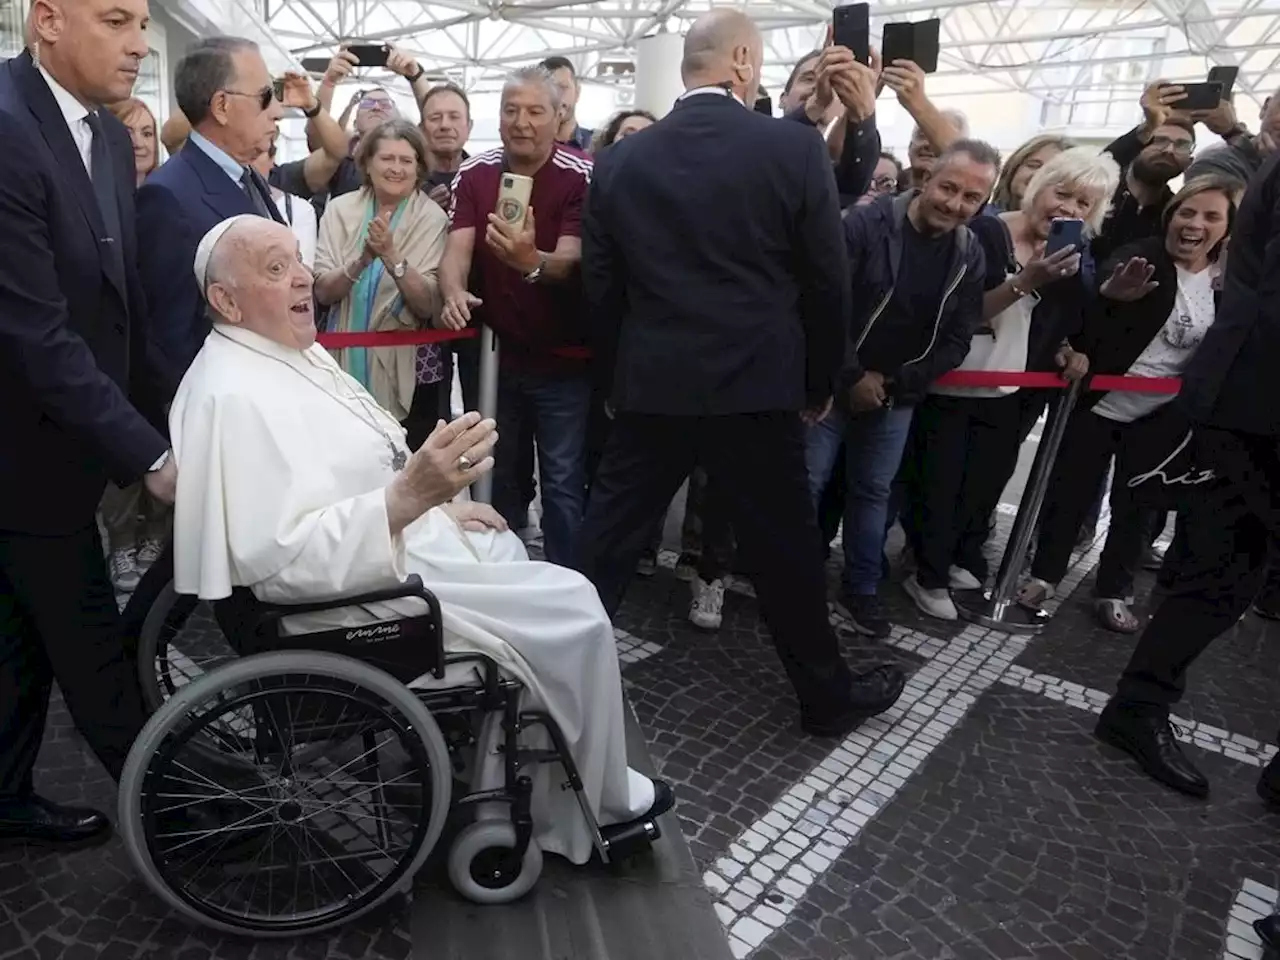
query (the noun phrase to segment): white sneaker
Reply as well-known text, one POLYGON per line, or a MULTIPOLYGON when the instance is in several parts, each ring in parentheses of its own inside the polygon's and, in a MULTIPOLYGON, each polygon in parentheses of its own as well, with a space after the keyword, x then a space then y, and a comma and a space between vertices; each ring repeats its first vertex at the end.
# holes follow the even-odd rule
POLYGON ((903 581, 903 589, 913 600, 921 611, 928 616, 944 620, 953 621, 958 620, 958 612, 948 590, 944 588, 926 589, 919 584, 915 574, 903 581))
POLYGON ((949 570, 949 585, 951 589, 969 590, 980 589, 983 584, 969 571, 953 564, 949 570))
POLYGON ((693 598, 688 619, 698 628, 708 630, 717 630, 721 627, 725 590, 723 578, 707 582, 695 577, 693 585, 693 598))
POLYGON ((108 565, 110 578, 113 586, 118 593, 132 593, 136 588, 140 580, 140 573, 137 562, 137 547, 130 547, 112 551, 108 565))

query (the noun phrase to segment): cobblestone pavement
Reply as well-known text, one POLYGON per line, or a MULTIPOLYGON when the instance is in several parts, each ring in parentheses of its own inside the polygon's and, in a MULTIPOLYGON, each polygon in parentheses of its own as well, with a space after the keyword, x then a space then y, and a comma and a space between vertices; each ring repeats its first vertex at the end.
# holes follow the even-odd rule
MULTIPOLYGON (((1198 663, 1182 713, 1191 755, 1213 781, 1213 799, 1203 804, 1167 792, 1090 736, 1094 719, 1135 641, 1094 627, 1088 603, 1095 549, 1078 560, 1069 595, 1044 635, 1026 642, 918 617, 895 583, 885 589, 898 626, 887 644, 841 633, 854 668, 892 659, 912 672, 911 684, 898 709, 842 741, 818 741, 799 735, 793 700, 748 590, 731 589, 719 633, 701 633, 687 623, 688 589, 668 569, 635 584, 618 620, 625 682, 660 771, 680 786, 680 820, 736 955, 761 960, 1257 960, 1247 921, 1274 903, 1280 883, 1280 820, 1257 801, 1252 787, 1276 730, 1275 692, 1280 665, 1266 647, 1280 642, 1280 630, 1249 616, 1198 663)), ((298 942, 246 944, 195 931, 169 916, 132 875, 117 840, 98 849, 60 855, 19 848, 0 851, 0 960, 279 958, 351 960, 433 956, 430 943, 410 945, 409 905, 400 903, 330 937, 298 942)), ((82 751, 61 708, 52 713, 39 781, 54 797, 111 807, 113 786, 82 751)))

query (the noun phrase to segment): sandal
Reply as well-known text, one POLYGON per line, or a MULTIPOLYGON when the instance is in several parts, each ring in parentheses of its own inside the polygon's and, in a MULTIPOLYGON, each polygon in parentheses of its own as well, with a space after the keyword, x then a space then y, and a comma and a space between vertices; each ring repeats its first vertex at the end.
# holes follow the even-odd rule
POLYGON ((1132 634, 1138 632, 1141 627, 1141 623, 1123 600, 1114 598, 1096 599, 1094 606, 1094 612, 1100 624, 1106 629, 1123 634, 1132 634))
POLYGON ((1017 603, 1029 609, 1036 610, 1041 609, 1044 603, 1055 598, 1055 590, 1054 586, 1039 578, 1031 577, 1019 589, 1015 598, 1017 603))

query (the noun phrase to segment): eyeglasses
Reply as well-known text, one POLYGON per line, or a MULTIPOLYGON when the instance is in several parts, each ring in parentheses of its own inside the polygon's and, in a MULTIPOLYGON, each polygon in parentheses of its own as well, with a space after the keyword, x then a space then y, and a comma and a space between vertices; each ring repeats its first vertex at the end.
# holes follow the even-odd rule
POLYGON ((1174 139, 1162 136, 1155 136, 1149 142, 1149 146, 1161 151, 1170 150, 1179 154, 1190 154, 1194 148, 1194 141, 1186 139, 1174 139))
POLYGON ((271 104, 273 100, 279 98, 277 91, 277 87, 280 83, 278 80, 275 84, 260 91, 251 93, 231 90, 224 90, 223 92, 230 96, 237 96, 257 99, 259 103, 259 109, 265 111, 271 104))
POLYGON ((897 191, 898 185, 897 178, 890 176, 875 177, 871 182, 871 187, 875 192, 884 193, 892 193, 897 191))
POLYGON ((392 102, 389 98, 381 97, 362 97, 359 102, 359 107, 363 109, 378 110, 387 110, 392 106, 392 102))

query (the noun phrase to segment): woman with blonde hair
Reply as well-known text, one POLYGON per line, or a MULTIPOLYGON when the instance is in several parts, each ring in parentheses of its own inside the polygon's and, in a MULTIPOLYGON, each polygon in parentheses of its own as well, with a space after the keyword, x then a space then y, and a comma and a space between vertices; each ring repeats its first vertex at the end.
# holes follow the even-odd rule
POLYGON ((991 205, 996 213, 1020 209, 1028 186, 1035 173, 1056 156, 1075 147, 1074 142, 1063 136, 1055 134, 1041 134, 1031 138, 1013 151, 1004 165, 993 192, 991 205))
POLYGON ((160 165, 157 135, 158 131, 155 116, 147 105, 139 98, 131 98, 111 105, 107 108, 128 128, 133 147, 135 164, 136 184, 140 185, 150 173, 160 165))
MULTIPOLYGON (((1102 227, 1109 199, 1119 181, 1119 168, 1110 157, 1082 147, 1059 152, 1029 178, 1018 209, 973 220, 970 227, 985 250, 987 269, 981 324, 960 371, 1059 371, 1072 380, 1087 372, 1087 362, 1065 342, 1079 329, 1093 272, 1086 242, 1046 255, 1047 242, 1054 220, 1082 220, 1084 242, 1102 227)), ((934 387, 916 412, 910 448, 911 466, 906 476, 910 507, 907 529, 918 570, 904 582, 904 588, 924 614, 951 621, 959 616, 949 590, 978 588, 990 573, 983 548, 989 533, 989 519, 1015 467, 1021 442, 1048 402, 1043 392, 1009 387, 934 387)))
MULTIPOLYGON (((361 139, 354 158, 364 180, 362 189, 330 199, 320 224, 315 263, 315 295, 321 305, 336 307, 330 313, 331 329, 341 332, 375 332, 425 328, 439 307, 438 268, 445 246, 448 216, 422 189, 429 175, 426 140, 416 125, 397 119, 381 123, 361 139)), ((340 349, 333 353, 345 370, 369 390, 380 405, 404 422, 414 405, 415 389, 434 391, 430 415, 420 424, 410 424, 410 447, 421 443, 447 401, 450 378, 426 360, 427 371, 418 373, 423 364, 414 346, 340 349)))

